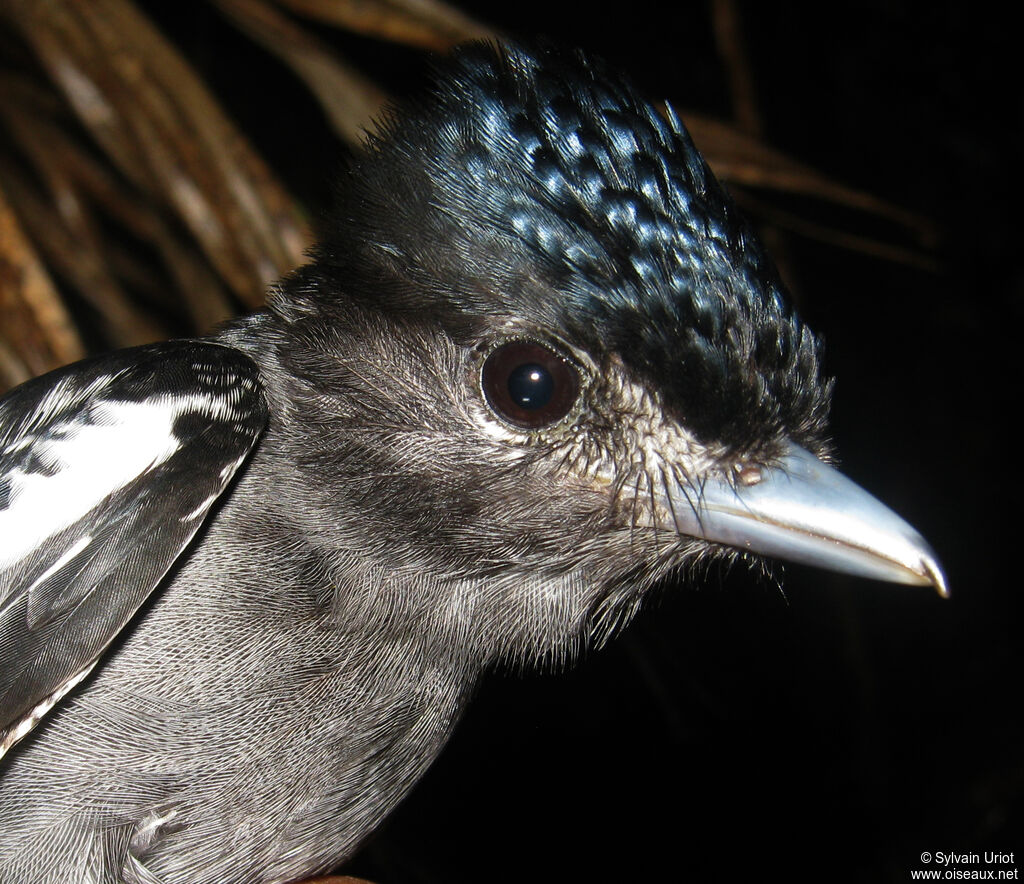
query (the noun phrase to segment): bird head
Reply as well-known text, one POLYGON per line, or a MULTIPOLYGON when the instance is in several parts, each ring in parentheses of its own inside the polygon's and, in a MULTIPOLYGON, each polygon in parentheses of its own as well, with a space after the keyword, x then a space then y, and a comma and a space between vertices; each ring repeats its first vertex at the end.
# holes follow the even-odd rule
POLYGON ((820 344, 794 311, 770 260, 670 109, 663 114, 621 78, 579 54, 473 44, 438 66, 428 90, 388 116, 346 178, 341 208, 310 264, 275 292, 269 309, 283 330, 278 336, 277 407, 289 410, 298 466, 315 489, 304 529, 345 562, 336 572, 361 575, 351 586, 377 586, 373 610, 442 624, 483 657, 564 659, 589 642, 603 641, 634 614, 648 588, 668 572, 724 556, 759 561, 759 552, 895 581, 945 586, 933 555, 913 529, 827 464, 826 421, 832 382, 823 375, 820 344))

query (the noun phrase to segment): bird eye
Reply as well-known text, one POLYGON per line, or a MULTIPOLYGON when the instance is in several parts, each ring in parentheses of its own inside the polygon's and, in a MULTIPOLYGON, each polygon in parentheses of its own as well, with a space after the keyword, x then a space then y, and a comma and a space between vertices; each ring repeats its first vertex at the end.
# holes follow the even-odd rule
POLYGON ((503 344, 489 353, 484 362, 481 373, 482 388, 488 404, 499 417, 516 426, 526 429, 537 429, 557 423, 570 412, 579 394, 580 384, 576 368, 565 359, 546 347, 530 341, 518 340, 503 344))

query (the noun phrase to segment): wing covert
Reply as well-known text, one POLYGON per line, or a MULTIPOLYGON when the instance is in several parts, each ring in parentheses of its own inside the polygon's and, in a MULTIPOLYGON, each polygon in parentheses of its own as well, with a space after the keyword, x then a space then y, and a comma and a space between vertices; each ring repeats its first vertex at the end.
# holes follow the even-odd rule
POLYGON ((0 756, 24 736, 89 670, 158 584, 203 523, 210 510, 255 445, 268 417, 255 363, 239 351, 207 342, 177 341, 139 347, 80 362, 27 382, 0 400, 0 756))

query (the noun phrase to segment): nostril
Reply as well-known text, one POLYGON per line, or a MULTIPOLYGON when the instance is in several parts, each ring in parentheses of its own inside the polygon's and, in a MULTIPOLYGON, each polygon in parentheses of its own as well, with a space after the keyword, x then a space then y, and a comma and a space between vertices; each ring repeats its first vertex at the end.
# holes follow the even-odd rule
POLYGON ((761 467, 755 464, 737 463, 734 467, 735 477, 737 484, 746 487, 752 486, 760 483, 763 479, 763 472, 761 467))

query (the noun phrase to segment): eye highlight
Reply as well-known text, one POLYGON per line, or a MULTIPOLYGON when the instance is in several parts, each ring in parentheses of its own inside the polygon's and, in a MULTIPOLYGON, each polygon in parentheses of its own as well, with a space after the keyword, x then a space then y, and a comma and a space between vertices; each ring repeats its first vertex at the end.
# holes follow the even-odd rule
POLYGON ((520 428, 533 430, 556 424, 571 411, 579 395, 580 381, 576 367, 546 346, 528 340, 514 340, 499 346, 487 355, 481 370, 481 384, 488 406, 502 419, 520 428))

